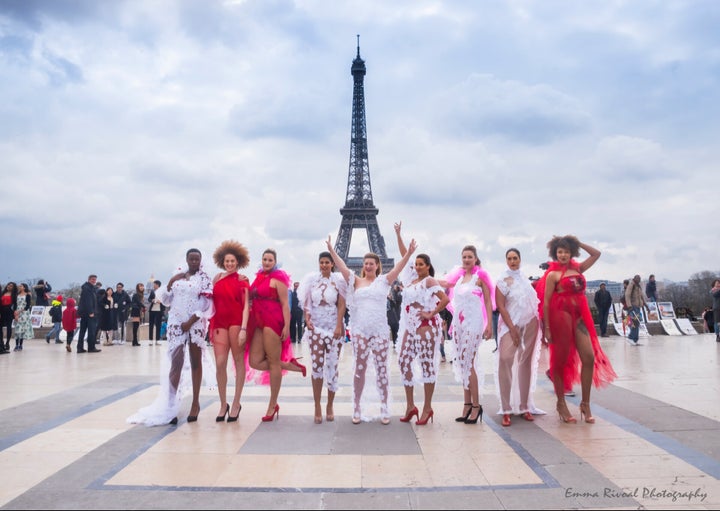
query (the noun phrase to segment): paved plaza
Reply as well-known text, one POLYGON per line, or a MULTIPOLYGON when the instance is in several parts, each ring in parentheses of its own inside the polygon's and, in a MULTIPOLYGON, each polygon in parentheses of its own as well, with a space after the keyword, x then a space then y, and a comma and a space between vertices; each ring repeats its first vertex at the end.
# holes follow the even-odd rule
MULTIPOLYGON (((606 509, 720 509, 720 345, 711 334, 691 336, 653 336, 635 348, 616 335, 601 341, 619 376, 612 387, 593 391, 592 408, 597 424, 563 424, 554 412, 555 402, 550 384, 544 376, 548 355, 543 351, 535 402, 549 413, 530 423, 514 416, 511 428, 501 427, 492 369, 494 341, 481 347, 486 371, 482 401, 485 411, 482 424, 467 425, 453 421, 462 409, 462 388, 454 382, 450 361, 442 364, 434 401, 435 421, 425 426, 399 423, 398 417, 404 410, 404 393, 392 354, 392 423, 386 427, 375 421, 351 424, 351 352, 347 344, 341 365, 341 385, 336 402, 336 421, 314 425, 310 380, 292 372, 284 378, 280 398, 280 418, 272 423, 263 423, 269 388, 247 384, 238 423, 216 423, 218 392, 203 388, 199 422, 187 423, 188 400, 177 426, 150 428, 126 424, 126 417, 153 400, 158 390, 158 368, 166 346, 111 346, 96 354, 66 353, 64 345, 46 344, 44 340, 25 341, 25 350, 0 357, 0 387, 2 391, 0 437, 0 506, 4 509, 606 509)), ((579 397, 570 397, 570 407, 577 419, 579 397)), ((422 389, 418 387, 415 397, 422 403, 422 389)))

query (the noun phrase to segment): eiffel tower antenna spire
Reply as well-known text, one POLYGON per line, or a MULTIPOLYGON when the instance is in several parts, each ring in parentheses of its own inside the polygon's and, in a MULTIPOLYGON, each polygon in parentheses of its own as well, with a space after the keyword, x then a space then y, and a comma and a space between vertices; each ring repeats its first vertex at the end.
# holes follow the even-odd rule
POLYGON ((394 265, 394 260, 387 257, 384 239, 380 232, 377 220, 379 209, 374 206, 370 179, 368 155, 364 89, 365 63, 360 56, 359 33, 357 39, 357 56, 352 62, 351 71, 353 78, 353 94, 351 136, 349 169, 345 206, 339 210, 342 216, 341 224, 334 249, 352 271, 358 272, 362 269, 363 257, 349 257, 349 250, 354 229, 364 229, 367 235, 369 250, 379 256, 384 270, 389 271, 394 265))

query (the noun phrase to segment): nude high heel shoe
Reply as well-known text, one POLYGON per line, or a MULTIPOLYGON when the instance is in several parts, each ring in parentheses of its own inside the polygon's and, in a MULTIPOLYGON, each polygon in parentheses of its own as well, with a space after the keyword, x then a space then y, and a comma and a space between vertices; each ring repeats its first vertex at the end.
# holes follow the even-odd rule
POLYGON ((583 418, 583 414, 585 417, 585 422, 591 424, 595 424, 595 418, 591 415, 589 403, 587 402, 581 402, 579 407, 580 409, 581 421, 583 418))

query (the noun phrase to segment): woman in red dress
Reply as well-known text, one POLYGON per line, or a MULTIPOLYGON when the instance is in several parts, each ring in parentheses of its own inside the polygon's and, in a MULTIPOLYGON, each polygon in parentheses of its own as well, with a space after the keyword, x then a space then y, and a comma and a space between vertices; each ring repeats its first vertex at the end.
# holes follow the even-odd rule
POLYGON ((587 423, 595 423, 590 407, 590 392, 593 384, 597 387, 606 385, 614 380, 616 375, 608 359, 600 347, 591 313, 585 295, 586 282, 583 273, 600 258, 600 251, 579 241, 575 236, 568 235, 561 237, 555 236, 547 244, 552 262, 537 288, 541 303, 541 308, 544 325, 544 340, 549 345, 550 359, 550 371, 557 399, 556 409, 564 423, 575 423, 576 419, 570 413, 565 400, 565 388, 580 381, 582 392, 582 400, 580 404, 580 413, 587 423), (572 258, 579 256, 581 247, 590 257, 579 263, 572 258), (578 372, 578 362, 581 367, 578 372))
POLYGON ((252 302, 250 320, 248 330, 251 341, 249 353, 249 364, 252 369, 268 372, 271 391, 267 412, 261 421, 268 422, 279 416, 279 407, 277 400, 282 381, 282 370, 298 371, 306 376, 306 368, 293 358, 289 335, 290 314, 288 302, 288 286, 291 280, 288 274, 276 267, 276 252, 272 249, 266 249, 262 256, 262 268, 257 274, 249 289, 252 302))
POLYGON ((223 241, 214 253, 213 258, 216 265, 225 271, 216 275, 213 282, 213 299, 215 312, 210 322, 210 329, 216 364, 216 376, 220 401, 220 409, 215 422, 224 422, 226 415, 228 423, 237 421, 241 408, 240 400, 246 375, 244 355, 249 315, 249 283, 247 277, 238 273, 239 269, 247 267, 249 260, 247 249, 235 240, 223 241), (231 407, 227 402, 227 364, 230 351, 232 355, 236 372, 235 385, 235 393, 231 407))

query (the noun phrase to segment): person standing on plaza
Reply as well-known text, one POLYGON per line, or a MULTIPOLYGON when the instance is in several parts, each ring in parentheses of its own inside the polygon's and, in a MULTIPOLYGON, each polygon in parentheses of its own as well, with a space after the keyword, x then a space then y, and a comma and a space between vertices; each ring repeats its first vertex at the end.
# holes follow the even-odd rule
POLYGON ((25 339, 34 339, 34 334, 30 314, 32 295, 29 286, 23 282, 18 285, 17 304, 17 308, 15 312, 16 323, 15 332, 15 351, 22 351, 23 347, 23 343, 25 339))
POLYGON ((381 403, 381 423, 387 426, 390 422, 389 397, 390 399, 388 364, 390 340, 390 330, 387 321, 387 297, 391 285, 398 277, 417 247, 415 240, 411 241, 407 251, 399 262, 386 274, 382 276, 382 268, 379 256, 373 253, 367 253, 363 258, 363 266, 360 277, 356 276, 335 251, 328 236, 326 244, 333 260, 348 285, 347 302, 350 312, 350 332, 354 351, 353 400, 354 408, 352 418, 353 424, 359 424, 363 421, 361 402, 368 365, 373 361, 375 370, 376 384, 381 403))
POLYGON ((590 407, 590 393, 593 384, 597 387, 611 383, 617 376, 605 354, 601 349, 585 294, 586 282, 583 274, 599 259, 601 252, 593 247, 581 242, 573 235, 553 236, 547 245, 552 262, 536 287, 541 303, 544 339, 550 350, 550 372, 557 400, 556 409, 563 423, 576 423, 567 406, 565 398, 566 386, 580 382, 582 394, 580 406, 581 420, 584 414, 586 423, 595 423, 590 407), (574 258, 579 256, 581 248, 590 255, 579 264, 574 258))
POLYGON ((72 298, 67 298, 67 305, 65 310, 62 314, 62 324, 63 328, 66 332, 66 352, 72 352, 71 345, 77 325, 78 314, 76 307, 76 301, 72 298))
POLYGON ((40 306, 49 306, 51 302, 50 301, 49 294, 52 290, 52 286, 43 279, 39 279, 37 283, 32 287, 36 297, 35 300, 35 305, 40 306))
POLYGON ((97 295, 95 285, 97 281, 97 275, 91 274, 86 282, 81 286, 81 290, 78 307, 78 314, 80 318, 80 323, 77 347, 77 353, 86 353, 84 348, 85 336, 87 333, 87 352, 94 353, 102 351, 96 347, 97 327, 97 317, 96 313, 97 307, 97 295))
POLYGON ((507 268, 496 281, 496 288, 495 292, 497 309, 500 314, 498 325, 499 347, 497 374, 497 379, 501 405, 502 425, 506 427, 511 426, 511 414, 521 414, 526 421, 534 421, 533 414, 545 413, 535 407, 531 393, 536 381, 540 345, 537 341, 539 332, 538 307, 539 301, 535 290, 528 279, 520 269, 521 257, 518 249, 512 248, 506 251, 507 268))
MULTIPOLYGON (((435 272, 429 256, 425 254, 417 254, 414 265, 408 265, 400 274, 403 287, 399 334, 401 341, 398 360, 406 397, 406 409, 404 417, 400 418, 400 422, 409 422, 416 416, 416 425, 426 425, 428 420, 433 421, 432 398, 437 380, 439 347, 443 341, 442 320, 438 314, 448 305, 449 300, 442 288, 434 277, 435 272), (422 375, 416 378, 424 386, 424 401, 421 415, 414 403, 414 392, 415 380, 418 373, 422 375), (413 367, 416 361, 418 367, 413 367)), ((404 256, 407 250, 401 235, 401 221, 394 225, 400 254, 404 256)))
MULTIPOLYGON (((270 389, 270 397, 266 414, 260 419, 264 422, 270 422, 279 417, 279 406, 277 402, 282 382, 283 371, 296 371, 306 375, 306 367, 298 362, 293 356, 289 333, 290 318, 289 293, 290 276, 284 271, 278 268, 276 251, 272 249, 266 249, 262 255, 261 267, 250 287, 251 307, 248 331, 251 341, 249 356, 249 364, 252 370, 266 372, 260 378, 263 383, 269 379, 270 389)), ((247 379, 253 379, 255 375, 252 371, 248 373, 247 379)))
POLYGON ((53 299, 49 314, 53 324, 53 326, 49 332, 45 336, 46 343, 49 343, 51 339, 54 335, 56 344, 62 344, 60 337, 60 332, 62 329, 62 305, 63 299, 62 295, 57 295, 55 299, 53 299))
POLYGON ((126 340, 126 331, 125 327, 127 322, 131 299, 128 293, 124 289, 124 285, 122 282, 118 282, 113 296, 116 304, 117 324, 117 328, 119 331, 119 344, 124 344, 126 340))
POLYGON ((290 333, 290 337, 293 343, 297 343, 300 342, 303 336, 303 310, 298 297, 298 292, 299 282, 294 282, 292 290, 290 293, 290 310, 291 314, 290 333))
POLYGON ((105 336, 104 346, 113 346, 113 332, 117 327, 116 304, 113 297, 113 291, 112 287, 108 287, 100 300, 101 313, 99 315, 99 325, 100 337, 105 336))
POLYGON ((236 240, 228 240, 221 243, 212 256, 215 264, 224 271, 216 275, 213 281, 213 292, 214 314, 210 320, 210 337, 215 356, 217 385, 220 402, 220 409, 215 422, 224 422, 226 415, 228 423, 237 421, 242 407, 240 402, 246 375, 245 356, 249 315, 249 283, 247 278, 237 271, 248 266, 249 260, 248 250, 236 240), (233 359, 235 374, 235 389, 232 406, 227 403, 227 366, 230 352, 233 359))
POLYGON ((140 283, 136 284, 135 292, 131 299, 130 312, 130 317, 132 324, 132 333, 133 337, 132 346, 141 346, 138 340, 138 333, 139 327, 145 314, 146 309, 144 301, 144 284, 140 283))
POLYGON ((716 334, 716 342, 720 342, 720 279, 715 279, 713 282, 713 286, 711 289, 710 293, 713 299, 713 314, 714 330, 716 334))
POLYGON ((10 341, 12 336, 13 326, 13 322, 15 319, 15 313, 17 309, 17 296, 18 290, 17 285, 13 282, 8 282, 4 288, 0 300, 0 354, 5 354, 10 352, 10 341), (3 343, 3 330, 5 331, 7 340, 3 343))
POLYGON ((156 291, 160 288, 162 284, 160 280, 153 280, 152 283, 153 288, 150 292, 148 297, 149 317, 149 333, 148 338, 151 344, 153 344, 153 331, 155 336, 154 344, 158 346, 161 336, 161 330, 162 320, 165 308, 164 306, 156 295, 156 291))
MULTIPOLYGON (((175 275, 171 278, 166 286, 159 289, 158 293, 163 304, 169 307, 167 354, 161 372, 161 383, 159 395, 154 402, 127 419, 129 423, 139 423, 147 426, 168 425, 175 425, 178 421, 177 417, 184 393, 189 386, 185 369, 189 368, 191 373, 192 401, 187 423, 197 422, 200 411, 199 394, 203 376, 203 362, 212 365, 205 353, 206 349, 207 318, 212 314, 212 281, 202 267, 202 254, 197 248, 191 248, 186 253, 185 263, 179 266, 175 275), (189 357, 189 364, 185 363, 189 357)), ((144 289, 143 284, 137 284, 136 291, 141 285, 144 289)))
POLYGON ((610 307, 612 306, 612 296, 606 288, 606 285, 603 281, 594 296, 594 300, 598 313, 600 331, 601 337, 608 337, 607 330, 610 307))
POLYGON ((657 302, 657 286, 656 282, 655 275, 651 274, 645 288, 645 293, 648 302, 657 302))
POLYGON ((625 291, 625 301, 629 310, 628 314, 630 317, 630 332, 627 338, 629 344, 636 346, 639 344, 639 327, 642 317, 641 308, 647 305, 647 298, 644 293, 641 286, 641 279, 640 275, 635 275, 633 279, 629 282, 628 286, 625 291))
POLYGON ((492 312, 494 308, 494 285, 488 273, 481 267, 475 246, 467 245, 461 251, 462 265, 451 272, 440 280, 440 285, 446 288, 452 288, 450 292, 451 306, 453 317, 452 326, 456 357, 452 364, 456 379, 463 385, 464 404, 462 415, 456 418, 456 422, 463 422, 467 424, 477 424, 478 420, 482 421, 483 408, 479 400, 479 383, 482 379, 478 351, 482 341, 493 338, 492 312))
POLYGON ((320 252, 318 260, 319 271, 307 275, 297 289, 297 295, 304 314, 306 328, 303 340, 309 345, 311 356, 311 380, 313 391, 315 424, 322 423, 321 396, 324 381, 327 385, 326 420, 331 423, 334 419, 334 400, 338 385, 338 367, 345 330, 343 319, 345 314, 347 285, 340 274, 336 272, 333 258, 329 252, 320 252))

